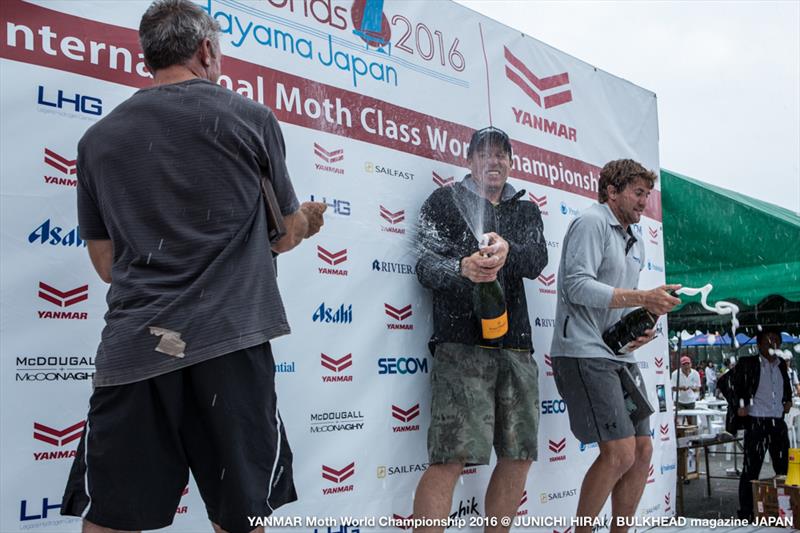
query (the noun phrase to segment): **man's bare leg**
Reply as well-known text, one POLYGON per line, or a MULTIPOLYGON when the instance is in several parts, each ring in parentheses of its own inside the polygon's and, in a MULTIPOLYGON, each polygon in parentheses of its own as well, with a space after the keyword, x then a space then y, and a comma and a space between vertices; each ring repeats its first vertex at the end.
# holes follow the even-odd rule
MULTIPOLYGON (((650 437, 635 437, 635 460, 632 467, 621 477, 614 487, 611 494, 612 508, 612 516, 617 517, 632 517, 635 513, 646 484, 653 449, 650 437)), ((612 533, 627 533, 628 527, 617 527, 613 525, 610 529, 612 533)))
MULTIPOLYGON (((633 436, 632 437, 599 443, 600 454, 588 471, 583 481, 576 516, 594 518, 599 514, 608 497, 617 483, 632 466, 635 460, 636 444, 633 436)), ((591 532, 591 525, 575 527, 575 533, 587 533, 591 532)))
MULTIPOLYGON (((456 463, 457 464, 438 464, 430 465, 419 481, 414 499, 413 514, 414 519, 428 518, 433 519, 446 519, 449 515, 455 483, 463 470, 464 465, 456 463)), ((430 527, 426 528, 415 528, 413 533, 440 533, 444 531, 444 527, 430 527)))
POLYGON ((532 462, 528 460, 516 460, 504 458, 499 458, 493 472, 486 492, 486 516, 498 518, 498 526, 485 528, 485 533, 507 533, 511 526, 502 526, 501 518, 508 517, 513 521, 517 511, 524 488, 525 481, 532 462))
POLYGON ((82 533, 142 533, 138 532, 126 531, 108 528, 103 527, 84 519, 82 525, 82 533))

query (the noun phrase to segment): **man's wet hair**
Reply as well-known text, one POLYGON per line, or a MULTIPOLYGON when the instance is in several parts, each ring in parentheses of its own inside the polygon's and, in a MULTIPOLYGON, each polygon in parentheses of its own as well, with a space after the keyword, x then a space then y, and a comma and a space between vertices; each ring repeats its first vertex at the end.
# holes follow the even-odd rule
POLYGON ((476 131, 472 134, 467 153, 467 158, 470 159, 476 149, 480 146, 500 146, 510 159, 512 155, 512 149, 509 137, 503 130, 491 126, 476 131))
POLYGON ((152 71, 186 63, 193 56, 204 39, 211 39, 216 55, 220 53, 218 43, 219 23, 198 6, 188 0, 156 0, 147 10, 141 18, 139 29, 139 37, 146 65, 152 71))
POLYGON ((600 204, 608 202, 608 196, 607 187, 610 185, 614 186, 617 191, 621 192, 629 185, 639 178, 645 181, 645 182, 651 190, 658 178, 655 173, 647 169, 637 162, 630 159, 621 159, 608 162, 601 170, 598 186, 598 200, 600 204))

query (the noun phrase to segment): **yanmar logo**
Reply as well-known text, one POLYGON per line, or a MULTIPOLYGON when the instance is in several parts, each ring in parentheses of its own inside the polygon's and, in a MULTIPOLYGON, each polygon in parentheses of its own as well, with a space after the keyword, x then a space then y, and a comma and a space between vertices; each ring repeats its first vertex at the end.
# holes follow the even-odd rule
MULTIPOLYGON (((419 416, 420 412, 420 405, 418 403, 405 409, 393 404, 391 408, 392 417, 406 424, 419 416)), ((418 431, 420 427, 417 423, 412 425, 393 426, 393 432, 399 432, 418 431)))
POLYGON ((381 231, 399 234, 405 234, 406 228, 396 227, 405 220, 405 210, 392 211, 380 204, 379 211, 379 216, 391 225, 389 226, 381 226, 381 231))
POLYGON ((548 215, 549 213, 545 208, 548 203, 547 195, 537 196, 532 193, 529 193, 529 197, 530 201, 538 206, 542 215, 548 215))
POLYGON ((656 369, 655 373, 658 374, 664 374, 664 358, 656 357, 655 356, 654 361, 654 362, 656 369))
POLYGON ((414 173, 409 171, 395 169, 385 166, 379 164, 375 164, 371 162, 365 162, 364 168, 367 173, 382 174, 391 177, 410 181, 414 179, 414 173))
POLYGON ((647 480, 645 484, 651 484, 655 482, 655 474, 654 465, 651 464, 649 467, 647 480))
POLYGON ((565 450, 567 442, 567 438, 563 438, 557 441, 549 440, 548 448, 554 455, 549 458, 549 461, 552 462, 564 461, 568 457, 562 452, 565 450))
MULTIPOLYGON (((317 244, 317 256, 325 263, 333 267, 338 265, 347 261, 348 257, 346 248, 335 252, 330 251, 317 244)), ((338 268, 318 267, 319 274, 342 276, 347 276, 348 272, 346 269, 338 268)))
POLYGON ((663 441, 669 441, 670 439, 670 433, 669 424, 662 424, 659 426, 660 436, 660 440, 663 441))
POLYGON ((518 508, 516 515, 519 516, 524 516, 528 514, 528 510, 522 508, 528 501, 528 493, 525 489, 519 503, 518 508))
POLYGON ((448 177, 444 177, 433 171, 432 174, 432 179, 435 184, 439 187, 445 187, 454 185, 456 179, 452 176, 448 177))
POLYGON ((335 359, 321 352, 320 357, 320 365, 335 375, 323 375, 321 380, 325 383, 342 382, 352 382, 354 376, 341 374, 345 370, 351 367, 353 363, 352 353, 349 353, 337 359, 335 359))
POLYGON ((556 274, 544 275, 546 274, 541 274, 537 277, 537 281, 543 286, 539 288, 539 292, 545 294, 556 294, 557 292, 556 288, 553 287, 556 281, 556 274))
POLYGON ((343 468, 337 469, 326 465, 322 465, 322 478, 338 485, 337 487, 328 487, 322 489, 322 495, 329 495, 346 492, 352 492, 354 488, 353 484, 345 485, 340 485, 346 480, 353 476, 355 473, 355 462, 353 462, 343 468))
MULTIPOLYGON (((56 447, 62 447, 80 438, 85 426, 85 421, 81 421, 63 429, 50 427, 34 421, 33 428, 33 438, 56 447)), ((76 450, 67 450, 51 451, 33 452, 33 456, 35 461, 66 459, 75 458, 76 450)))
MULTIPOLYGON (((84 285, 67 291, 61 291, 43 282, 39 282, 38 289, 38 297, 49 302, 58 307, 68 307, 84 301, 88 299, 88 285, 84 285)), ((52 319, 85 320, 88 318, 88 313, 84 312, 54 311, 47 311, 39 310, 37 313, 39 319, 52 319)))
POLYGON ((58 245, 68 247, 85 247, 86 243, 79 236, 79 228, 76 227, 67 231, 63 228, 52 223, 51 219, 47 219, 33 230, 28 236, 28 242, 32 244, 49 244, 54 246, 58 245))
POLYGON ((554 375, 552 365, 552 359, 550 355, 548 354, 544 354, 545 372, 546 376, 551 377, 555 376, 554 375))
POLYGON ((312 321, 314 322, 338 324, 350 324, 353 320, 353 315, 352 304, 348 304, 346 308, 344 304, 340 304, 339 309, 328 308, 323 301, 312 315, 312 321))
POLYGON ((653 244, 658 244, 659 242, 658 238, 659 238, 660 229, 658 228, 653 228, 648 226, 648 240, 653 244))
POLYGON ((77 159, 69 160, 56 152, 44 147, 44 162, 51 167, 59 171, 64 176, 55 176, 45 175, 44 178, 45 183, 53 185, 60 185, 72 187, 76 187, 78 181, 74 178, 64 177, 65 176, 75 176, 77 172, 77 159))
POLYGON ((668 493, 664 495, 664 511, 668 513, 671 511, 671 495, 672 494, 668 493))
POLYGON ((332 166, 334 163, 338 163, 344 159, 344 149, 327 150, 319 144, 315 142, 314 145, 314 155, 324 163, 315 163, 316 169, 337 174, 344 174, 344 170, 340 167, 332 166))
POLYGON ((413 514, 406 516, 400 515, 396 513, 393 513, 392 518, 393 525, 398 529, 405 530, 413 528, 413 514))
POLYGON ((549 108, 564 104, 572 101, 572 94, 569 89, 563 90, 565 86, 569 84, 569 74, 566 72, 542 78, 537 77, 520 59, 513 55, 508 48, 504 46, 504 54, 507 62, 505 68, 506 77, 517 86, 534 102, 540 107, 549 108), (547 96, 541 97, 544 92, 550 92, 547 96))
MULTIPOLYGON (((413 312, 411 303, 403 307, 395 307, 390 304, 386 303, 384 305, 386 315, 398 322, 402 322, 411 317, 413 312)), ((387 323, 387 329, 394 330, 413 330, 414 326, 411 324, 387 323)))

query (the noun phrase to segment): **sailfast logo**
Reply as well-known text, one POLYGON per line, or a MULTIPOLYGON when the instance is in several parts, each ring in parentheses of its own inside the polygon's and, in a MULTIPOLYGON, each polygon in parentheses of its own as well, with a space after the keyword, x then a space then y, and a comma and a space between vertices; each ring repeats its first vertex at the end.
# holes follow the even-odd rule
POLYGON ((396 307, 385 302, 384 307, 386 315, 394 319, 394 322, 387 323, 387 328, 391 330, 413 330, 414 328, 413 324, 407 323, 397 323, 404 321, 412 316, 413 312, 411 304, 401 307, 396 307))
POLYGON ((395 169, 381 164, 376 164, 372 162, 365 162, 364 168, 366 172, 374 174, 379 174, 395 178, 398 178, 409 181, 414 180, 415 175, 411 171, 395 169))
MULTIPOLYGON (((44 163, 53 169, 57 170, 61 175, 57 176, 49 175, 44 175, 44 180, 46 184, 53 185, 61 185, 71 187, 77 187, 77 181, 75 177, 77 171, 77 159, 69 159, 48 148, 44 148, 44 163)), ((52 174, 52 170, 48 171, 52 174)))
POLYGON ((454 185, 456 179, 452 176, 446 177, 441 175, 434 171, 432 173, 432 179, 435 184, 439 187, 445 187, 454 185))
POLYGON ((350 324, 353 320, 353 315, 352 304, 346 305, 341 303, 337 309, 327 307, 323 301, 312 315, 312 321, 314 322, 338 324, 350 324))
POLYGON ((28 243, 33 244, 72 247, 86 247, 86 242, 81 239, 79 235, 79 227, 67 229, 54 223, 48 218, 34 229, 28 236, 28 243))
POLYGON ((540 493, 540 503, 544 504, 556 501, 575 496, 577 493, 577 488, 571 488, 552 492, 546 492, 540 493))
POLYGON ((336 468, 326 465, 322 465, 322 478, 339 486, 333 487, 327 487, 322 489, 322 494, 326 496, 346 492, 352 492, 354 488, 354 484, 343 485, 341 484, 355 474, 355 462, 352 462, 343 468, 336 468))
POLYGON ((328 370, 332 375, 323 375, 321 380, 325 383, 342 382, 352 382, 354 376, 347 374, 342 374, 345 370, 350 368, 353 364, 353 357, 351 352, 341 357, 337 358, 332 357, 324 353, 320 353, 320 362, 321 366, 328 370))

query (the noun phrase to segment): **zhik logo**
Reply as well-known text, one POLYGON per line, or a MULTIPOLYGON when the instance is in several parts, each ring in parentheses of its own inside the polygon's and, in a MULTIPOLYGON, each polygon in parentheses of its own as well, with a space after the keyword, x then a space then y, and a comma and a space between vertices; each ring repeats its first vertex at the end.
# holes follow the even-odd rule
POLYGON ((43 425, 37 422, 33 423, 33 439, 45 442, 54 446, 60 447, 80 438, 85 426, 85 421, 81 421, 64 429, 58 429, 43 425))
POLYGON ((405 410, 395 405, 391 406, 392 417, 402 422, 406 423, 410 421, 419 416, 420 412, 420 407, 419 402, 405 410))
POLYGON ((39 282, 39 288, 38 297, 47 301, 59 307, 69 307, 83 301, 88 300, 88 284, 63 292, 43 282, 39 282))
POLYGON ((434 171, 432 173, 432 179, 435 184, 440 187, 445 187, 453 185, 455 181, 454 177, 443 177, 438 174, 434 171))
POLYGON ((566 72, 542 78, 537 77, 520 59, 513 55, 508 48, 504 46, 504 53, 507 63, 505 69, 506 77, 517 86, 532 100, 540 107, 549 108, 564 104, 572 100, 571 90, 559 90, 559 92, 553 92, 541 99, 544 92, 562 88, 569 84, 569 74, 566 72))

